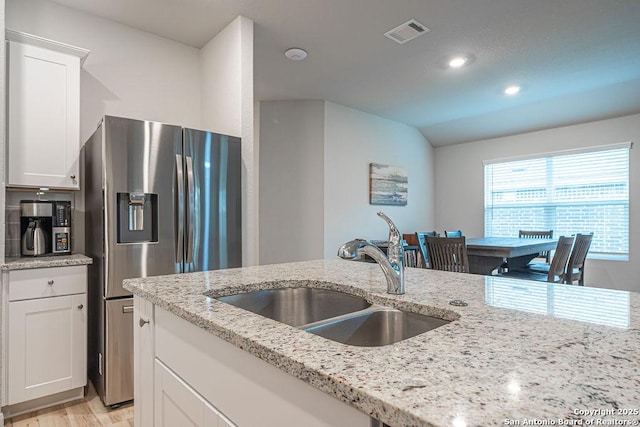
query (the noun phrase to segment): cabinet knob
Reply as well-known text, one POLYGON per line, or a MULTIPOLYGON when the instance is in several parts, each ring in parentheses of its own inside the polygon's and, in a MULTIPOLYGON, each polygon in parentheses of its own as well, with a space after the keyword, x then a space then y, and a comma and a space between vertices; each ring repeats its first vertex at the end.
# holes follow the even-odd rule
POLYGON ((50 286, 54 284, 54 280, 49 280, 48 282, 48 286, 49 284, 50 286))
POLYGON ((83 304, 81 304, 77 306, 78 310, 82 310, 83 308, 83 304))
POLYGON ((74 175, 76 174, 72 175, 69 177, 73 180, 77 179, 76 178, 76 175, 74 175))
POLYGON ((139 321, 139 326, 142 327, 146 324, 150 323, 149 322, 149 320, 146 320, 142 318, 140 318, 139 321))

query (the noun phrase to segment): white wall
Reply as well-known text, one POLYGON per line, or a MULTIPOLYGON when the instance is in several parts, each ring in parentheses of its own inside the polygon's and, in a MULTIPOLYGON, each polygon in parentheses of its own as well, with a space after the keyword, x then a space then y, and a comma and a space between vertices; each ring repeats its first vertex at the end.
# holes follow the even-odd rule
POLYGON ((266 263, 336 257, 338 247, 343 243, 356 237, 371 239, 387 239, 389 227, 375 213, 380 210, 388 214, 403 233, 432 229, 434 220, 433 167, 433 148, 416 128, 326 101, 275 101, 260 103, 260 264, 266 263), (369 204, 369 163, 380 163, 402 166, 407 170, 409 182, 408 206, 374 206, 369 204))
POLYGON ((25 32, 87 49, 91 52, 84 65, 81 80, 81 139, 83 143, 93 133, 102 115, 106 114, 182 125, 197 128, 201 128, 201 75, 199 50, 188 46, 44 0, 6 0, 6 28, 25 32))
POLYGON ((259 178, 260 234, 260 264, 319 259, 324 257, 324 128, 324 101, 272 101, 260 103, 260 174, 259 178))
POLYGON ((241 137, 242 145, 243 239, 243 265, 253 265, 258 262, 257 207, 257 156, 254 146, 253 56, 253 21, 240 15, 203 47, 200 54, 202 81, 202 128, 220 133, 241 137))
POLYGON ((241 137, 241 85, 242 81, 241 46, 241 19, 237 18, 206 44, 200 51, 202 82, 202 105, 203 127, 207 129, 216 129, 217 132, 234 136, 241 137))
POLYGON ((385 240, 388 235, 388 228, 385 222, 375 214, 382 210, 391 218, 402 234, 434 229, 434 149, 416 128, 326 101, 325 105, 324 212, 324 258, 335 258, 339 245, 356 237, 385 240), (404 206, 375 206, 369 204, 369 163, 378 163, 405 167, 408 174, 408 204, 404 206))
MULTIPOLYGON (((482 236, 484 231, 483 160, 493 159, 624 142, 640 142, 640 114, 624 117, 518 135, 451 146, 439 147, 435 149, 435 195, 437 202, 435 214, 436 229, 462 229, 467 236, 482 236)), ((635 184, 640 182, 640 150, 635 146, 630 152, 630 258, 628 262, 595 260, 589 259, 586 264, 585 285, 640 291, 640 283, 637 279, 640 275, 640 226, 640 195, 635 189, 635 184)))

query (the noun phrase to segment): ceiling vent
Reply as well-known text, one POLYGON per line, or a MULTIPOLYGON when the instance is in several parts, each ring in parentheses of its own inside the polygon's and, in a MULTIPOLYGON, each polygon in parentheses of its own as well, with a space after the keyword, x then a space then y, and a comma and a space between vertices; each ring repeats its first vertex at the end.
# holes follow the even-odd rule
POLYGON ((405 23, 385 33, 384 35, 399 44, 403 44, 417 37, 430 31, 430 29, 416 21, 415 19, 411 19, 405 23))

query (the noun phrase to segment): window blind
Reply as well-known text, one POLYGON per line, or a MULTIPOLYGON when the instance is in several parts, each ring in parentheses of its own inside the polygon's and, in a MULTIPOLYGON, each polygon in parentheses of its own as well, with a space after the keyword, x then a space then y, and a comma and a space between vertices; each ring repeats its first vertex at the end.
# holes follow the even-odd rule
POLYGON ((628 255, 629 247, 629 145, 623 147, 568 154, 548 155, 544 157, 502 161, 485 164, 485 236, 517 236, 519 230, 554 230, 554 237, 593 232, 594 235, 589 254, 628 255))

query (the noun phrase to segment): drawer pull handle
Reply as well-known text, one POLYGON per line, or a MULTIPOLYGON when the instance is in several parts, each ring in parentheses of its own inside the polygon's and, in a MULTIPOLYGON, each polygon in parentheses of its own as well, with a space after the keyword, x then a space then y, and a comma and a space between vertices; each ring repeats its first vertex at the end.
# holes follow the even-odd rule
POLYGON ((83 308, 83 304, 81 304, 77 306, 78 310, 82 310, 83 308))
POLYGON ((48 286, 49 284, 50 286, 54 284, 54 280, 49 280, 48 282, 48 286))
POLYGON ((146 324, 150 323, 149 322, 149 320, 146 320, 142 318, 140 318, 139 321, 139 326, 142 327, 146 324))
POLYGON ((76 175, 72 175, 69 177, 73 180, 77 179, 76 178, 76 175))

